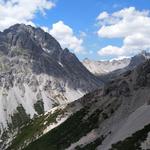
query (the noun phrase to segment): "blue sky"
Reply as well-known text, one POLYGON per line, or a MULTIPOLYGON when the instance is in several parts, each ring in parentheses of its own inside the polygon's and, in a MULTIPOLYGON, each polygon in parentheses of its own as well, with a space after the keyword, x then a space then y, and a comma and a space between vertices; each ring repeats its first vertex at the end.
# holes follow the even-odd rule
MULTIPOLYGON (((114 35, 113 37, 109 38, 110 35, 105 35, 101 36, 96 33, 101 29, 102 26, 109 27, 115 24, 107 23, 103 25, 99 23, 103 20, 97 20, 98 15, 104 11, 111 15, 115 12, 118 12, 126 8, 134 7, 135 8, 130 15, 136 14, 133 12, 142 12, 145 10, 150 10, 150 0, 56 0, 52 1, 55 5, 54 7, 50 6, 47 9, 44 5, 42 9, 45 13, 44 16, 38 8, 38 6, 34 10, 32 16, 28 17, 28 19, 24 20, 25 16, 22 20, 19 20, 19 22, 31 21, 34 25, 42 27, 47 27, 47 31, 52 31, 53 25, 61 21, 73 31, 73 36, 77 38, 82 40, 81 44, 84 48, 84 52, 75 52, 79 59, 83 59, 86 57, 96 60, 105 59, 111 59, 117 57, 130 56, 140 51, 134 50, 134 53, 128 52, 128 53, 121 49, 125 47, 130 47, 125 45, 125 41, 129 41, 129 37, 134 36, 129 34, 125 35, 114 35), (104 50, 104 52, 99 54, 98 53, 101 49, 109 45, 113 45, 112 49, 118 51, 118 53, 112 52, 108 52, 108 50, 104 50), (122 47, 119 50, 118 47, 122 47), (84 36, 80 36, 84 34, 84 36)), ((140 14, 141 16, 149 19, 149 14, 144 15, 140 14)), ((147 49, 150 46, 142 46, 147 49)), ((9 7, 7 5, 1 4, 5 7, 9 7)), ((70 48, 73 53, 75 49, 70 48)), ((140 32, 139 35, 146 35, 144 34, 140 32)), ((105 29, 109 32, 112 30, 105 29)), ((49 32, 52 33, 55 35, 55 32, 49 32)), ((135 15, 133 19, 136 19, 135 15)), ((135 41, 131 42, 135 44, 135 41)), ((14 7, 14 4, 11 5, 14 7)), ((133 50, 136 47, 134 46, 133 50)), ((114 23, 117 24, 118 22, 114 23)), ((49 1, 45 0, 43 1, 49 1)), ((135 37, 135 31, 134 34, 135 37)), ((19 0, 22 1, 24 0, 19 0)), ((114 18, 117 19, 119 18, 114 18)), ((120 20, 121 21, 124 19, 120 20)), ((149 26, 149 21, 148 24, 149 26)))

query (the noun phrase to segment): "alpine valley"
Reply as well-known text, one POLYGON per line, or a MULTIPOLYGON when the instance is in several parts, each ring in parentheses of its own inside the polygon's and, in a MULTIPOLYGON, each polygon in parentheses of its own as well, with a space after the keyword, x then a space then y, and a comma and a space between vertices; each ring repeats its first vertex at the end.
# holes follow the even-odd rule
POLYGON ((121 60, 105 61, 92 61, 88 59, 80 62, 76 56, 67 49, 62 49, 60 45, 49 33, 45 32, 40 28, 36 28, 28 25, 20 24, 16 24, 0 33, 0 149, 3 150, 141 150, 150 150, 150 91, 150 54, 146 50, 131 58, 125 58, 121 60))

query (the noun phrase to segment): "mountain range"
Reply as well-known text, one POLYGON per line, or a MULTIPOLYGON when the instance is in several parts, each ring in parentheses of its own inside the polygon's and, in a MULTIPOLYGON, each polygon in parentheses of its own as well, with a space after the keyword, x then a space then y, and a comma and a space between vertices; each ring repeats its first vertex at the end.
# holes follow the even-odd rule
POLYGON ((82 63, 83 63, 83 64, 89 71, 97 76, 104 75, 114 71, 120 69, 127 67, 130 63, 130 58, 124 58, 119 60, 105 61, 93 61, 87 58, 85 58, 82 63))
POLYGON ((105 75, 113 72, 114 71, 121 69, 121 70, 125 69, 125 71, 131 69, 132 69, 142 63, 146 60, 150 58, 150 53, 147 52, 143 50, 142 52, 137 55, 134 56, 129 58, 128 56, 128 58, 116 59, 105 61, 93 61, 87 58, 85 58, 82 62, 85 67, 93 74, 97 76, 105 75))
POLYGON ((60 45, 49 33, 45 32, 40 28, 36 28, 29 25, 20 24, 16 24, 0 33, 0 149, 5 150, 58 150, 96 150, 107 150, 111 149, 116 150, 135 150, 146 147, 150 145, 145 145, 149 142, 150 122, 149 118, 150 110, 149 92, 150 82, 150 60, 149 62, 150 54, 145 51, 131 58, 126 58, 121 60, 105 61, 93 61, 86 59, 81 63, 76 56, 67 49, 62 49, 60 45))
POLYGON ((26 123, 31 119, 38 115, 42 114, 47 111, 61 104, 67 103, 75 100, 81 97, 86 93, 95 89, 102 85, 101 81, 87 70, 77 58, 76 56, 67 49, 63 50, 58 42, 50 35, 39 28, 36 28, 22 24, 17 24, 0 33, 0 100, 0 125, 1 137, 8 130, 14 131, 26 123))

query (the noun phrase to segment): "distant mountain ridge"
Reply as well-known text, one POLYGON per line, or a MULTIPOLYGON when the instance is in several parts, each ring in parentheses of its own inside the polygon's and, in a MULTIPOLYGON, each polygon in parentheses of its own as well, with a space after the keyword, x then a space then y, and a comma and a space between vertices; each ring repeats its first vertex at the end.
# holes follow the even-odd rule
POLYGON ((146 60, 150 58, 150 53, 143 50, 144 51, 140 51, 142 52, 130 58, 126 58, 115 60, 116 59, 109 61, 110 60, 106 61, 93 61, 87 58, 82 61, 83 65, 92 73, 95 75, 99 76, 111 73, 111 72, 121 69, 126 69, 124 70, 132 69, 142 63, 146 60))
POLYGON ((92 73, 96 75, 101 75, 109 73, 118 69, 121 69, 129 65, 130 61, 130 59, 129 58, 125 58, 120 60, 104 61, 93 61, 88 59, 84 59, 83 62, 82 62, 85 67, 92 73))

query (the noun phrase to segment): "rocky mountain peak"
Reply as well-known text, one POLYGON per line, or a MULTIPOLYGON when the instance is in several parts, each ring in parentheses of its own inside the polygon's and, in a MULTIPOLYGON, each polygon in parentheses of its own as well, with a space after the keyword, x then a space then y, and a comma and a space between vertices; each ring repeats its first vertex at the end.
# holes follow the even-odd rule
POLYGON ((48 111, 57 106, 66 104, 79 98, 89 91, 92 91, 101 86, 103 82, 89 72, 82 64, 75 55, 67 49, 63 50, 58 42, 49 34, 45 32, 40 28, 36 28, 22 24, 17 24, 13 26, 0 33, 0 100, 0 133, 2 133, 0 136, 0 140, 3 139, 3 133, 8 130, 8 125, 11 126, 9 130, 17 130, 17 128, 27 123, 31 119, 40 114, 43 114, 48 111))
POLYGON ((59 54, 61 50, 62 50, 60 45, 51 35, 46 32, 45 32, 40 28, 36 28, 29 25, 21 24, 16 24, 5 30, 0 35, 0 39, 4 39, 1 42, 5 43, 7 51, 11 55, 16 55, 16 49, 25 50, 30 50, 26 52, 29 53, 35 56, 36 55, 38 54, 38 57, 44 51, 48 53, 53 56, 58 57, 59 54))
POLYGON ((21 24, 16 24, 12 26, 7 29, 4 30, 4 33, 15 32, 13 33, 17 32, 22 31, 30 32, 31 33, 35 28, 29 25, 21 24))
POLYGON ((150 53, 144 50, 143 49, 140 53, 132 57, 131 58, 130 64, 129 64, 128 68, 132 69, 133 68, 146 61, 146 60, 150 58, 150 53))
POLYGON ((140 54, 146 57, 149 56, 150 58, 150 53, 145 50, 142 50, 140 54))

